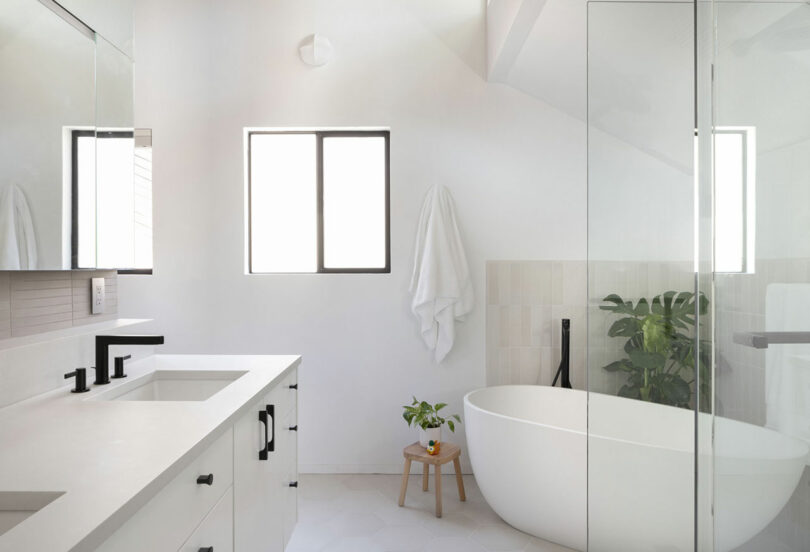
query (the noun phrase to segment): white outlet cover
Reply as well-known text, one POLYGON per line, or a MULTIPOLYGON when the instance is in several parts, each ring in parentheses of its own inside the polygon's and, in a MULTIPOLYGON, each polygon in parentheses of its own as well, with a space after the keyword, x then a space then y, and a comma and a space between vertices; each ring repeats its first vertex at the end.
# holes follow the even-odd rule
POLYGON ((91 314, 102 314, 105 310, 106 295, 105 284, 105 278, 91 278, 91 292, 90 296, 91 300, 91 314))

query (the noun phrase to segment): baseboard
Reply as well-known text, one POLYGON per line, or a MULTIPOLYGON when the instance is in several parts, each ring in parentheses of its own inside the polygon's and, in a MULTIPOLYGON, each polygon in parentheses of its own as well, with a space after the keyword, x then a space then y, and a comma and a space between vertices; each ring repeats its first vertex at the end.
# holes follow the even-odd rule
MULTIPOLYGON (((306 474, 402 474, 403 464, 350 464, 346 465, 332 464, 299 464, 299 473, 306 474)), ((411 470, 411 474, 422 474, 422 465, 419 463, 413 463, 411 470)), ((466 475, 471 475, 472 471, 470 467, 466 466, 462 462, 462 473, 466 475)), ((452 465, 444 467, 448 474, 453 473, 452 469, 452 465)))

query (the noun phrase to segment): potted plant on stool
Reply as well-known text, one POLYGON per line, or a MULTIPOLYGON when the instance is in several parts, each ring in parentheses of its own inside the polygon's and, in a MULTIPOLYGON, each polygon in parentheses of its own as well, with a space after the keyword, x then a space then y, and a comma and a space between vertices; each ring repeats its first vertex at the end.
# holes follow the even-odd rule
POLYGON ((419 442, 422 447, 427 447, 430 441, 441 442, 441 428, 446 423, 451 431, 454 432, 455 426, 454 420, 460 423, 461 419, 457 414, 449 415, 447 419, 438 414, 440 410, 447 406, 446 403, 439 403, 432 405, 425 401, 419 401, 414 397, 411 406, 404 405, 403 417, 410 427, 413 425, 420 427, 420 435, 419 442))

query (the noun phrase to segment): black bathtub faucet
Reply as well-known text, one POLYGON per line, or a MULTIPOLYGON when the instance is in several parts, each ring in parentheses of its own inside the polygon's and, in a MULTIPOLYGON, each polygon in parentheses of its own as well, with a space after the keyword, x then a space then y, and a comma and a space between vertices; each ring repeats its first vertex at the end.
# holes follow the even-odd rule
POLYGON ((552 386, 555 386, 558 380, 561 376, 561 388, 572 388, 570 380, 570 319, 562 319, 561 324, 561 362, 553 381, 552 386))

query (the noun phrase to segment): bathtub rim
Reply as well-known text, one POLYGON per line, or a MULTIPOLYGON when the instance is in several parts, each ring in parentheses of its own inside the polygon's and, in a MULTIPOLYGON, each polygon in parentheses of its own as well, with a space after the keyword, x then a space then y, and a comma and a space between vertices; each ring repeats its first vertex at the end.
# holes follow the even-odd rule
MULTIPOLYGON (((593 439, 609 441, 679 453, 694 455, 696 450, 673 446, 669 446, 658 444, 646 443, 636 439, 630 439, 593 434, 589 433, 588 418, 590 414, 590 391, 579 389, 566 389, 543 385, 521 384, 508 384, 502 385, 480 387, 468 392, 464 395, 463 402, 464 408, 468 406, 476 411, 509 421, 523 423, 552 430, 565 432, 583 436, 589 441, 593 439), (580 395, 584 394, 586 416, 585 423, 585 430, 572 429, 559 426, 516 417, 486 409, 477 405, 470 399, 472 395, 496 388, 538 388, 555 389, 554 393, 567 392, 573 392, 580 395)), ((803 458, 810 463, 810 444, 799 439, 773 430, 769 428, 711 414, 699 413, 710 418, 706 421, 715 432, 714 427, 718 420, 756 433, 764 431, 769 431, 779 436, 784 442, 787 448, 795 450, 802 447, 806 450, 803 455, 792 453, 761 457, 755 457, 746 455, 712 454, 716 459, 790 461, 803 458)), ((692 409, 680 409, 680 408, 595 392, 601 399, 614 400, 627 400, 640 403, 649 407, 653 406, 681 410, 693 417, 695 413, 692 409)))

